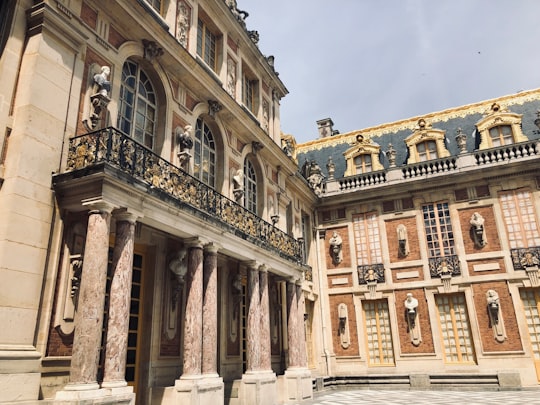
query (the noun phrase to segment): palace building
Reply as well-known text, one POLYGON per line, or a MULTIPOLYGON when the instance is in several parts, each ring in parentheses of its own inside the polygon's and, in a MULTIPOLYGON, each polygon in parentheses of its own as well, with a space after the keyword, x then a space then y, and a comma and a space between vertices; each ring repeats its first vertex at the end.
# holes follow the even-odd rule
POLYGON ((313 399, 313 392, 343 385, 432 389, 471 386, 498 389, 538 388, 540 377, 540 158, 540 89, 343 134, 335 132, 331 118, 317 121, 319 138, 301 145, 280 129, 280 101, 289 93, 274 67, 274 56, 263 55, 258 47, 259 34, 246 25, 247 11, 239 10, 234 0, 146 0, 105 2, 96 0, 6 0, 0 4, 0 326, 0 404, 204 404, 255 405, 294 404, 313 399))

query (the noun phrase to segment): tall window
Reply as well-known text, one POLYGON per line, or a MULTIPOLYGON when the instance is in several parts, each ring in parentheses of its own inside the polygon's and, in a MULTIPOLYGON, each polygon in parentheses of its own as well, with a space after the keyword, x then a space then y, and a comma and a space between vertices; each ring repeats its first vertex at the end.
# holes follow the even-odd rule
POLYGON ((217 37, 210 29, 203 20, 199 19, 198 21, 197 40, 197 53, 212 70, 217 70, 216 59, 216 49, 217 37))
POLYGON ((475 360, 474 354, 473 341, 470 330, 464 296, 461 293, 456 295, 440 295, 436 297, 436 301, 443 348, 444 352, 444 358, 446 363, 463 363, 474 364, 475 360))
POLYGON ((150 149, 154 148, 154 143, 156 127, 156 117, 157 111, 155 91, 147 75, 141 70, 137 64, 131 61, 126 61, 123 66, 120 93, 118 123, 118 128, 150 149))
POLYGON ((368 357, 368 362, 370 366, 394 366, 394 358, 388 304, 386 300, 379 300, 375 301, 363 301, 364 317, 366 324, 366 337, 368 357))
POLYGON ((517 190, 500 194, 500 199, 501 207, 509 238, 510 248, 524 248, 540 246, 540 236, 532 196, 529 190, 517 190))
POLYGON ((250 160, 246 158, 244 165, 244 185, 245 193, 244 204, 247 209, 253 213, 257 213, 257 188, 256 175, 254 167, 250 160))
POLYGON ((243 83, 243 103, 251 112, 256 113, 257 103, 256 104, 257 86, 257 81, 252 79, 248 76, 244 74, 243 83))
POLYGON ((152 7, 153 8, 159 13, 161 13, 161 6, 162 4, 161 0, 146 0, 152 7))
POLYGON ((537 289, 524 289, 520 290, 520 294, 523 305, 524 313, 526 319, 532 352, 534 356, 535 367, 536 369, 537 380, 540 381, 540 289, 536 288, 537 289))
POLYGON ((199 118, 196 123, 194 147, 194 176, 210 187, 215 187, 215 176, 216 154, 216 149, 213 135, 207 124, 199 118))
POLYGON ((421 162, 438 158, 436 143, 434 140, 430 140, 421 142, 416 145, 419 161, 421 162))
POLYGON ((513 142, 513 134, 512 129, 510 125, 502 125, 494 127, 489 129, 489 133, 491 140, 492 147, 494 147, 512 144, 513 142))
POLYGON ((357 256, 357 262, 358 266, 365 265, 382 263, 382 257, 379 226, 376 213, 369 213, 365 214, 353 215, 353 225, 357 256))
POLYGON ((423 215, 427 241, 429 257, 434 257, 454 255, 455 254, 454 245, 454 237, 450 217, 450 213, 448 203, 439 203, 435 204, 430 204, 423 206, 423 215))
POLYGON ((361 154, 363 155, 359 155, 354 158, 354 162, 356 171, 356 174, 368 173, 372 171, 372 159, 370 154, 361 154))

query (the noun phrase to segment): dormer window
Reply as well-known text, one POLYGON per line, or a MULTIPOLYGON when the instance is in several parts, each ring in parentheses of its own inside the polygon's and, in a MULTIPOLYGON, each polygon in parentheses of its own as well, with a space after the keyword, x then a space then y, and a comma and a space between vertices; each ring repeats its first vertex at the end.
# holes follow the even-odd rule
POLYGON ((409 150, 409 157, 406 164, 412 164, 446 157, 450 155, 450 154, 445 145, 445 131, 437 129, 433 129, 431 124, 422 119, 420 119, 417 124, 412 135, 407 138, 405 142, 409 150))
POLYGON ((484 118, 477 123, 477 130, 480 135, 480 142, 479 149, 487 149, 527 141, 527 137, 522 133, 521 124, 522 115, 513 113, 502 107, 497 103, 493 103, 488 111, 484 114, 484 118))
POLYGON ((427 140, 429 141, 424 141, 417 144, 416 147, 418 155, 418 161, 422 162, 438 158, 436 141, 432 140, 427 140))
POLYGON ((513 142, 513 136, 512 129, 510 125, 501 125, 489 129, 489 133, 491 140, 492 146, 494 147, 512 144, 513 142))
POLYGON ((368 173, 372 171, 372 162, 371 155, 369 154, 363 154, 355 157, 354 160, 356 174, 368 173))
POLYGON ((364 174, 379 170, 383 170, 384 168, 379 160, 380 146, 372 142, 370 138, 361 134, 356 134, 356 141, 350 149, 343 153, 347 163, 347 168, 343 176, 350 176, 364 174))

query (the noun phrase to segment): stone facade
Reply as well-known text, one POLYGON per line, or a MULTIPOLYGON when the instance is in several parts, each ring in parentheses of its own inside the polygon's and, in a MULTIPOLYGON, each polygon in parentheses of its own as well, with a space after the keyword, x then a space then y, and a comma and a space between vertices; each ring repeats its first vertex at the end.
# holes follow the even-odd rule
POLYGON ((245 13, 233 1, 211 0, 108 2, 89 0, 16 0, 3 3, 2 33, 10 32, 0 51, 0 271, 0 403, 251 404, 300 403, 313 397, 313 383, 320 388, 333 382, 426 388, 484 381, 502 388, 538 387, 538 352, 531 344, 540 299, 538 266, 540 250, 537 111, 540 107, 539 89, 341 135, 332 132, 332 119, 319 120, 321 139, 301 145, 280 131, 279 108, 287 90, 274 68, 273 58, 264 58, 257 46, 258 32, 246 30, 245 13), (378 160, 369 173, 355 163, 364 151, 378 160), (439 155, 427 159, 418 144, 439 155))

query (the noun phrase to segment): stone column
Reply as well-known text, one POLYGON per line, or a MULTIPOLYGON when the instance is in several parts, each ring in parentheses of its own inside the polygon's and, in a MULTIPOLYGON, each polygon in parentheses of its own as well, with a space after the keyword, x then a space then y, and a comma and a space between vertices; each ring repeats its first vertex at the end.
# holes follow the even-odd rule
POLYGON ((116 216, 116 235, 112 263, 112 276, 109 299, 109 315, 106 338, 103 388, 109 388, 113 389, 127 386, 125 376, 127 345, 129 326, 132 278, 135 225, 136 216, 126 211, 116 216))
POLYGON ((271 347, 270 324, 270 308, 268 288, 268 269, 263 265, 259 267, 259 278, 260 300, 260 325, 261 329, 260 334, 260 364, 261 370, 272 370, 271 359, 271 347))
POLYGON ((99 388, 97 381, 97 373, 102 332, 108 261, 110 219, 113 206, 104 202, 96 202, 89 204, 90 208, 81 279, 77 309, 69 382, 65 389, 67 391, 90 390, 99 388))
POLYGON ((183 371, 182 378, 193 376, 200 376, 202 369, 202 338, 203 334, 202 319, 203 295, 203 255, 202 244, 197 240, 188 244, 188 268, 186 276, 186 288, 187 294, 185 315, 184 336, 184 348, 183 371))
POLYGON ((288 321, 287 325, 288 347, 288 368, 300 367, 299 340, 298 326, 299 322, 297 292, 296 283, 295 279, 287 282, 287 297, 288 321))
POLYGON ((203 338, 202 345, 202 374, 205 375, 217 376, 217 359, 218 319, 217 315, 218 311, 217 294, 217 247, 212 244, 207 244, 204 249, 203 278, 203 287, 204 291, 203 304, 203 329, 202 334, 203 338))
POLYGON ((304 315, 305 313, 305 297, 303 292, 301 283, 296 285, 296 293, 298 313, 298 334, 299 356, 299 363, 300 367, 307 368, 307 351, 306 346, 305 323, 304 315))
POLYGON ((248 296, 248 310, 246 331, 247 359, 247 372, 260 370, 260 334, 261 330, 260 323, 259 273, 255 261, 248 264, 248 286, 247 290, 248 296))

